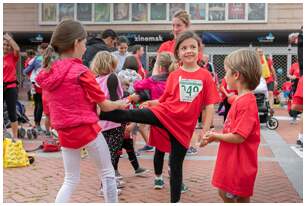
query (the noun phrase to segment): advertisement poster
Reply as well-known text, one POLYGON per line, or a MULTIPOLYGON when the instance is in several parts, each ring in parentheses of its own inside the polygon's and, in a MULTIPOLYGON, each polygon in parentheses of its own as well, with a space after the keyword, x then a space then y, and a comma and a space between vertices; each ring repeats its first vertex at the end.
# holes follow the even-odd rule
POLYGON ((57 5, 55 4, 42 4, 42 21, 45 22, 55 22, 56 20, 56 11, 57 5))
POLYGON ((266 7, 265 3, 249 3, 248 6, 248 20, 265 20, 265 5, 266 7))
POLYGON ((144 21, 148 21, 148 4, 146 3, 133 3, 132 6, 132 21, 138 21, 142 22, 144 21))
POLYGON ((228 6, 228 19, 231 20, 244 20, 245 18, 245 4, 243 3, 229 3, 228 6))
POLYGON ((218 3, 214 4, 209 4, 209 11, 208 15, 209 17, 209 21, 224 21, 225 19, 225 4, 223 3, 218 3))
POLYGON ((150 13, 151 18, 150 19, 154 21, 155 20, 167 20, 167 5, 164 3, 152 3, 151 6, 151 15, 150 13))
POLYGON ((114 5, 113 3, 114 11, 113 9, 114 13, 113 11, 114 19, 114 21, 129 21, 129 4, 127 3, 115 3, 114 5))
POLYGON ((206 4, 202 3, 190 3, 190 11, 191 19, 194 20, 205 20, 206 18, 206 4))
POLYGON ((74 19, 74 4, 72 3, 63 3, 59 4, 59 21, 62 21, 64 19, 74 19))
POLYGON ((92 21, 92 4, 90 3, 78 3, 77 6, 77 19, 81 21, 92 21))
POLYGON ((110 13, 111 5, 107 3, 96 3, 95 6, 95 22, 110 22, 110 13))
POLYGON ((180 10, 185 10, 185 4, 183 3, 170 3, 169 6, 170 6, 169 9, 169 17, 171 21, 172 19, 172 18, 175 13, 180 10))

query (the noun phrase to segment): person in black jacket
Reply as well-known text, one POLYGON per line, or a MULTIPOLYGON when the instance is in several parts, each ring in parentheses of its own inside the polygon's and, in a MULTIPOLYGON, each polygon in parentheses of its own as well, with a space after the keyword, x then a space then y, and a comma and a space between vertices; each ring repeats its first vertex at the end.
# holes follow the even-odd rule
POLYGON ((86 46, 87 48, 85 53, 83 56, 83 64, 88 67, 89 67, 90 63, 98 51, 106 51, 111 52, 115 50, 115 43, 117 40, 117 36, 116 32, 111 29, 106 29, 102 34, 101 38, 94 37, 87 41, 87 45, 86 46))

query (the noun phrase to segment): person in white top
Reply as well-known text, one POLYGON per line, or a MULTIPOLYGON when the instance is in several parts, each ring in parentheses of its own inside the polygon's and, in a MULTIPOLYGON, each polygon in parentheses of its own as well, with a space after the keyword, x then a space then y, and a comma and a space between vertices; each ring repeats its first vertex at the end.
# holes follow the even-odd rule
POLYGON ((124 36, 120 36, 118 39, 118 44, 117 49, 119 49, 111 54, 113 55, 117 58, 118 62, 115 72, 118 73, 123 69, 123 65, 125 61, 126 58, 129 54, 127 50, 128 50, 129 43, 128 39, 124 36))

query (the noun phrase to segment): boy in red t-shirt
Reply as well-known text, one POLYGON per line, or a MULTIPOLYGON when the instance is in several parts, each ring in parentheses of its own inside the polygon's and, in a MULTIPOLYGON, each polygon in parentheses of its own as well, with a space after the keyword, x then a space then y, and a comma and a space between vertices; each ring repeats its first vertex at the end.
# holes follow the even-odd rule
POLYGON ((242 49, 234 52, 228 55, 224 62, 226 72, 225 79, 230 89, 237 89, 238 95, 232 104, 226 120, 224 124, 223 133, 216 133, 210 130, 206 133, 202 143, 203 146, 214 141, 220 141, 219 149, 212 181, 212 184, 219 189, 219 194, 224 202, 250 202, 250 198, 253 194, 254 185, 257 172, 258 163, 257 156, 258 147, 260 142, 260 125, 258 115, 258 110, 255 97, 252 92, 260 82, 261 72, 261 67, 259 58, 253 50, 242 49))

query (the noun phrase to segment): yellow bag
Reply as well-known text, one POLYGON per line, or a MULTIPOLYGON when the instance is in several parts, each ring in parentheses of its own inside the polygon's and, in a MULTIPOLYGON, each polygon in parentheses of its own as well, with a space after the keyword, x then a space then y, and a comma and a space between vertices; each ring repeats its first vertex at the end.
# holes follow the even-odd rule
POLYGON ((18 140, 14 142, 11 140, 13 139, 5 138, 3 142, 3 162, 4 168, 21 167, 27 166, 30 164, 28 156, 23 146, 23 144, 21 140, 18 140))
POLYGON ((269 65, 268 64, 265 56, 263 56, 263 61, 264 63, 262 65, 262 76, 263 78, 267 78, 271 76, 270 69, 269 70, 269 65))

